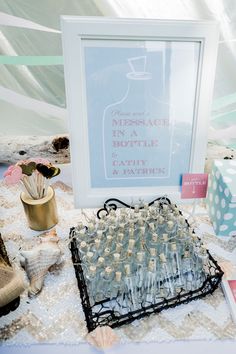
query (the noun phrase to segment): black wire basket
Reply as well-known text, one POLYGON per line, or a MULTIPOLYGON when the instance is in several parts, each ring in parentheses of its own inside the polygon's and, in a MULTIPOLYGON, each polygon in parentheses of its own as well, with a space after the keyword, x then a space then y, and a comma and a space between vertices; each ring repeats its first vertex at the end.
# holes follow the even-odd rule
MULTIPOLYGON (((136 320, 150 315, 154 313, 158 313, 165 309, 171 308, 206 296, 213 293, 217 288, 224 273, 207 249, 208 257, 207 270, 205 269, 205 279, 197 290, 187 291, 181 288, 177 295, 171 298, 163 298, 157 303, 146 306, 142 306, 138 309, 131 311, 127 308, 127 313, 122 313, 112 310, 110 304, 111 299, 105 299, 92 305, 89 297, 86 283, 82 265, 76 240, 73 236, 75 227, 70 229, 70 247, 74 268, 79 290, 83 309, 85 316, 87 327, 89 332, 99 326, 103 326, 107 325, 113 328, 128 324, 136 320)), ((117 199, 108 199, 105 203, 103 208, 98 211, 97 216, 99 219, 102 212, 108 214, 110 209, 117 209, 117 203, 129 208, 135 208, 130 206, 117 199)), ((149 203, 149 207, 156 201, 163 198, 159 198, 149 203)), ((165 202, 170 204, 169 198, 165 198, 165 202)), ((118 300, 112 299, 113 303, 118 300)), ((186 221, 187 225, 189 226, 187 219, 186 221)))

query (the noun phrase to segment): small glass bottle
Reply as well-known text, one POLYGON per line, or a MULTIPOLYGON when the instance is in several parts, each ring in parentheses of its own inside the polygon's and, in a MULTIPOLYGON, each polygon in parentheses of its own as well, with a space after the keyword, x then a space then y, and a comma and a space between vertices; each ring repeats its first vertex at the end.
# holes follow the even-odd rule
POLYGON ((113 300, 111 306, 114 312, 118 312, 120 314, 126 313, 126 306, 124 298, 125 298, 125 285, 122 279, 122 274, 120 271, 116 271, 118 272, 115 272, 115 278, 113 282, 111 288, 112 288, 111 293, 111 298, 113 298, 113 300))
POLYGON ((88 270, 86 274, 86 283, 88 291, 90 305, 92 306, 94 305, 96 301, 96 297, 97 281, 96 266, 91 265, 88 270))
POLYGON ((144 284, 144 280, 146 276, 145 253, 144 255, 144 252, 137 252, 136 263, 136 271, 137 279, 136 277, 137 283, 136 281, 137 291, 137 298, 139 303, 141 303, 143 302, 144 284))
POLYGON ((169 234, 168 235, 169 240, 174 240, 176 236, 176 230, 175 225, 173 221, 167 221, 165 229, 165 233, 169 234))
POLYGON ((149 250, 150 254, 147 257, 147 261, 149 265, 151 261, 152 263, 154 266, 154 267, 156 271, 157 263, 157 252, 156 248, 150 248, 149 250))
POLYGON ((162 282, 164 287, 163 288, 163 289, 165 293, 165 297, 167 298, 170 296, 174 296, 174 285, 172 281, 171 272, 169 268, 169 265, 167 264, 166 257, 164 254, 165 253, 161 253, 159 257, 160 257, 160 273, 162 282))
POLYGON ((82 222, 80 222, 82 221, 78 222, 77 228, 76 226, 77 231, 84 229, 84 226, 82 222))
POLYGON ((194 271, 194 265, 190 256, 190 254, 187 250, 186 252, 185 250, 182 262, 182 272, 184 280, 184 286, 186 291, 195 290, 197 287, 198 286, 197 281, 197 276, 195 280, 194 271))
POLYGON ((135 229, 130 227, 128 230, 128 237, 132 239, 133 237, 134 239, 135 233, 135 229))
POLYGON ((79 246, 79 252, 81 257, 80 258, 82 259, 84 255, 85 255, 88 250, 88 246, 86 242, 84 241, 82 241, 79 246))
POLYGON ((111 298, 111 294, 112 288, 111 286, 113 278, 113 270, 111 267, 107 266, 100 274, 99 279, 97 283, 97 301, 101 301, 107 298, 111 298))
POLYGON ((101 240, 104 238, 104 234, 102 230, 97 230, 95 236, 97 238, 101 240))
POLYGON ((180 287, 184 285, 184 280, 182 274, 182 268, 181 257, 179 257, 179 255, 176 243, 174 242, 170 244, 169 256, 169 260, 173 274, 174 279, 172 280, 175 282, 176 286, 180 287))
POLYGON ((157 232, 156 234, 155 232, 151 234, 151 237, 149 241, 149 247, 151 248, 155 248, 157 251, 159 243, 158 242, 158 237, 157 232))
POLYGON ((100 255, 102 252, 101 244, 101 240, 97 238, 94 241, 94 243, 92 247, 91 246, 91 251, 95 253, 94 254, 96 255, 96 257, 100 256, 100 255))
POLYGON ((116 246, 115 251, 117 253, 122 253, 123 247, 123 245, 122 244, 118 242, 117 244, 116 242, 116 246))
POLYGON ((106 231, 107 227, 107 225, 105 221, 101 219, 99 221, 98 219, 97 226, 97 230, 104 231, 102 232, 106 231))
POLYGON ((159 215, 157 219, 157 228, 156 230, 157 234, 162 235, 164 231, 165 226, 164 222, 165 220, 163 216, 159 215))
POLYGON ((96 228, 94 224, 92 223, 88 223, 87 228, 87 233, 89 237, 90 235, 90 237, 95 235, 96 232, 96 228))
POLYGON ((122 267, 122 265, 120 257, 120 253, 117 253, 117 252, 113 254, 113 266, 116 272, 117 271, 121 271, 122 267))
POLYGON ((145 291, 142 292, 146 295, 145 296, 144 302, 150 303, 154 303, 155 301, 157 290, 156 274, 156 270, 154 262, 151 260, 149 260, 147 272, 145 278, 145 291))
POLYGON ((130 264, 125 264, 124 266, 125 275, 124 277, 125 287, 126 303, 128 309, 133 310, 137 308, 137 304, 136 287, 135 276, 132 276, 131 271, 130 264))
POLYGON ((113 236, 115 235, 116 231, 116 226, 112 225, 109 225, 108 228, 108 233, 113 236))
POLYGON ((112 259, 111 249, 107 247, 104 249, 104 251, 103 256, 105 260, 105 264, 108 265, 112 264, 111 263, 112 259))
POLYGON ((128 244, 128 249, 133 251, 134 249, 135 243, 135 239, 129 239, 128 244))
POLYGON ((109 234, 106 236, 105 245, 105 247, 107 247, 111 249, 112 249, 113 243, 113 236, 109 234))
POLYGON ((95 260, 95 256, 93 252, 89 251, 83 256, 82 260, 83 258, 83 264, 88 267, 93 264, 94 264, 95 260))
POLYGON ((168 256, 169 248, 169 241, 168 234, 164 233, 163 233, 162 237, 162 241, 160 253, 165 253, 163 254, 167 257, 168 256))
POLYGON ((196 252, 197 259, 196 262, 196 269, 197 283, 198 287, 200 287, 206 278, 206 275, 209 271, 209 257, 207 252, 207 248, 203 245, 201 245, 198 252, 196 252))

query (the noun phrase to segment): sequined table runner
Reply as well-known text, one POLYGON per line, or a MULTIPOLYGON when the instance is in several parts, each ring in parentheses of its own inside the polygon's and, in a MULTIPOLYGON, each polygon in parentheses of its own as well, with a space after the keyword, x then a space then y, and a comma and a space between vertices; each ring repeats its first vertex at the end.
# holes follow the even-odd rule
MULTIPOLYGON (((87 330, 81 305, 79 293, 68 247, 68 241, 69 229, 83 219, 81 211, 73 209, 73 197, 71 188, 60 182, 56 182, 54 186, 56 193, 59 215, 59 223, 56 228, 60 240, 60 247, 63 253, 63 262, 48 272, 43 289, 37 297, 29 299, 26 291, 21 297, 21 302, 19 307, 8 315, 0 318, 0 338, 1 344, 25 344, 48 343, 78 344, 85 341, 87 330)), ((231 318, 229 310, 220 287, 213 295, 209 295, 205 299, 194 301, 176 308, 167 310, 124 326, 115 330, 123 343, 134 342, 157 342, 181 340, 201 340, 236 339, 236 327, 231 318)), ((39 233, 28 229, 19 196, 20 192, 17 186, 7 187, 0 181, 0 226, 3 239, 14 267, 19 267, 19 249, 31 249, 35 244, 39 233)), ((236 261, 236 242, 232 240, 227 242, 214 236, 213 229, 207 215, 197 217, 195 221, 197 234, 202 237, 216 259, 220 261, 236 261)))

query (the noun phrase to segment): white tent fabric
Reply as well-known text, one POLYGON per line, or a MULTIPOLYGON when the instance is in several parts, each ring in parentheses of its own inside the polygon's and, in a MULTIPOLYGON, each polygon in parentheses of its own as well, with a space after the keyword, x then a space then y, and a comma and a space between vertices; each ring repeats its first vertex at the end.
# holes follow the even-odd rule
POLYGON ((235 0, 80 0, 39 0, 1 0, 0 9, 0 134, 39 135, 49 135, 67 132, 66 106, 60 24, 60 15, 74 15, 151 18, 188 19, 213 19, 219 22, 221 31, 211 121, 209 138, 213 141, 236 148, 236 72, 235 68, 236 50, 236 5, 235 0))

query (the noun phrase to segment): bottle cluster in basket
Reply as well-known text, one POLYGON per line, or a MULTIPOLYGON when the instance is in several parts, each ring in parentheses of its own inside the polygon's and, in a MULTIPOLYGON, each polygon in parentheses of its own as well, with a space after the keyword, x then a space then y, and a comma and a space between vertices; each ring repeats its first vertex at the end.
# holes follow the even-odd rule
POLYGON ((209 269, 209 257, 205 247, 201 243, 198 237, 193 233, 188 224, 175 205, 167 203, 165 198, 153 202, 151 206, 142 202, 132 208, 122 208, 115 210, 111 208, 107 214, 103 213, 101 219, 87 217, 88 223, 86 227, 81 223, 72 231, 71 235, 79 251, 79 257, 85 280, 91 307, 106 299, 109 299, 108 308, 118 313, 122 314, 140 309, 167 299, 175 298, 178 294, 194 291, 202 285, 208 275, 205 269, 209 269))

